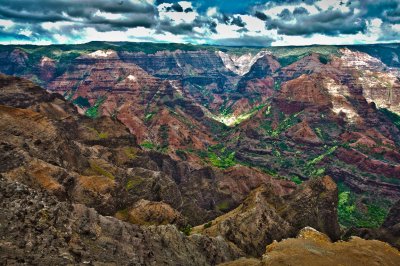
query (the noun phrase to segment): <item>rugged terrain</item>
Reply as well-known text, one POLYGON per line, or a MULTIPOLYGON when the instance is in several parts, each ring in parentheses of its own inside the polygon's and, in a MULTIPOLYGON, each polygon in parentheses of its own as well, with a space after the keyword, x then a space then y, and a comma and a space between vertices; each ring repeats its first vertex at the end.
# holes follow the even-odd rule
POLYGON ((369 241, 354 237, 347 242, 340 242, 332 243, 330 239, 326 235, 321 233, 310 227, 307 227, 300 231, 297 237, 288 239, 278 242, 274 242, 266 247, 266 251, 261 260, 245 258, 241 258, 232 262, 223 263, 222 266, 256 266, 279 265, 310 265, 314 266, 325 265, 396 265, 400 262, 397 251, 386 244, 378 241, 369 241))
MULTIPOLYGON (((2 210, 5 221, 1 223, 1 258, 10 263, 35 263, 47 261, 54 263, 112 262, 124 264, 213 265, 243 257, 260 257, 273 241, 280 241, 270 260, 242 259, 231 263, 273 263, 281 258, 281 245, 296 248, 304 240, 282 240, 297 235, 302 228, 310 226, 327 235, 332 241, 357 235, 366 239, 379 239, 399 248, 398 211, 400 192, 400 167, 399 66, 395 56, 400 52, 399 45, 282 47, 264 49, 162 44, 103 43, 96 42, 82 45, 40 46, 0 46, 0 72, 32 80, 0 75, 0 170, 2 186, 2 210), (52 229, 45 238, 50 240, 39 246, 43 226, 52 229), (123 246, 132 241, 137 244, 137 249, 128 250, 123 246), (23 227, 29 232, 24 239, 17 237, 23 227), (102 248, 113 256, 103 257, 99 252, 102 248), (44 213, 42 217, 30 218, 34 213, 44 213), (49 257, 43 251, 54 246, 49 257), (66 213, 58 222, 56 213, 66 213)), ((370 257, 370 245, 388 254, 387 265, 396 265, 396 252, 382 243, 356 239, 342 245, 355 246, 370 257)), ((315 244, 329 253, 345 252, 339 244, 315 244)))

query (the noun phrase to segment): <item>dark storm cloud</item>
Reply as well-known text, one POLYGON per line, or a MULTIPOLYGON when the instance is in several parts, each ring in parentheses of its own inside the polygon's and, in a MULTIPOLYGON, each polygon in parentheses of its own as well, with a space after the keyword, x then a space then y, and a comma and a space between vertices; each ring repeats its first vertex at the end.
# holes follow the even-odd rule
POLYGON ((309 13, 309 11, 303 7, 296 7, 293 12, 294 17, 295 16, 304 15, 308 15, 309 13))
POLYGON ((154 17, 150 17, 146 14, 136 14, 132 16, 128 16, 122 19, 114 19, 110 20, 100 16, 95 16, 91 18, 89 24, 93 26, 97 27, 97 25, 106 25, 114 29, 123 28, 127 28, 144 27, 149 28, 156 23, 156 21, 154 17))
POLYGON ((180 35, 185 34, 190 35, 193 31, 194 25, 189 23, 181 23, 177 25, 173 25, 170 21, 164 21, 164 22, 160 24, 157 30, 158 30, 158 33, 169 32, 176 35, 180 35))
POLYGON ((261 20, 266 21, 269 17, 265 14, 261 12, 257 11, 256 11, 254 15, 256 17, 261 20))
POLYGON ((27 11, 23 10, 18 11, 16 10, 9 9, 4 7, 0 7, 0 16, 4 18, 9 18, 15 21, 41 22, 49 22, 64 21, 69 20, 69 19, 60 14, 51 11, 47 13, 28 13, 27 11))
POLYGON ((104 23, 110 24, 114 27, 136 27, 140 26, 147 27, 151 27, 155 22, 154 17, 156 14, 156 8, 144 1, 132 1, 101 0, 93 1, 71 0, 14 0, 10 1, 0 0, 0 17, 10 19, 17 22, 29 23, 44 22, 69 21, 78 21, 85 24, 100 24, 99 18, 95 15, 96 11, 106 12, 116 14, 122 14, 130 18, 128 22, 109 20, 103 20, 104 23))
POLYGON ((293 15, 288 9, 284 9, 279 15, 278 13, 278 18, 279 16, 282 20, 286 21, 291 20, 293 19, 293 15))
POLYGON ((250 36, 245 34, 240 38, 231 38, 221 39, 215 42, 215 44, 219 45, 232 46, 254 46, 263 47, 270 46, 274 39, 264 36, 250 36))
POLYGON ((398 9, 386 11, 384 14, 385 20, 383 20, 392 23, 399 24, 400 22, 400 7, 396 8, 398 9))
POLYGON ((399 6, 400 2, 399 0, 378 0, 380 1, 374 0, 360 0, 358 1, 353 1, 350 6, 354 8, 355 7, 361 10, 361 15, 365 18, 380 18, 383 20, 387 19, 386 18, 386 13, 396 10, 399 6))
POLYGON ((235 25, 239 27, 245 27, 246 25, 247 24, 243 22, 241 18, 242 17, 237 16, 235 17, 233 17, 231 23, 231 25, 235 25))
POLYGON ((166 11, 167 11, 183 12, 184 11, 182 7, 179 3, 175 3, 173 4, 169 7, 166 7, 166 11))
POLYGON ((242 17, 237 16, 233 16, 229 17, 227 15, 223 15, 222 18, 222 22, 228 25, 235 25, 239 27, 245 27, 246 25, 241 18, 242 17))
POLYGON ((303 16, 296 21, 296 23, 287 23, 286 20, 290 19, 292 14, 288 15, 286 11, 280 14, 283 19, 281 20, 275 20, 267 23, 267 27, 271 29, 277 29, 279 34, 290 35, 292 36, 297 35, 309 35, 318 33, 330 36, 333 36, 341 34, 355 34, 365 31, 367 26, 365 20, 355 15, 353 10, 349 12, 345 13, 338 10, 329 10, 313 15, 303 16))

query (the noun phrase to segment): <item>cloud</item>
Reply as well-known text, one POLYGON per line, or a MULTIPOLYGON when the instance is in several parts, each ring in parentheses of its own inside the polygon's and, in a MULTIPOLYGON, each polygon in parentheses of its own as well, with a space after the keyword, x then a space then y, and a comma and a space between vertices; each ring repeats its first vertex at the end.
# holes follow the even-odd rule
POLYGON ((310 14, 308 10, 306 8, 302 7, 296 7, 293 12, 293 15, 296 16, 302 15, 306 15, 310 14))
POLYGON ((292 12, 286 8, 282 10, 282 12, 278 14, 278 18, 267 22, 266 24, 269 29, 277 29, 279 34, 288 35, 302 35, 309 36, 313 34, 324 34, 329 36, 333 36, 341 34, 356 34, 360 32, 365 32, 367 28, 366 20, 354 12, 354 9, 351 9, 347 12, 343 12, 338 9, 329 8, 318 13, 310 15, 308 9, 296 7, 292 12), (296 18, 294 23, 291 21, 296 18))
POLYGON ((184 11, 182 7, 179 3, 175 3, 170 6, 166 8, 166 11, 171 11, 182 12, 184 11))
POLYGON ((284 9, 279 15, 278 13, 278 18, 279 16, 282 20, 287 21, 291 20, 293 19, 293 15, 288 9, 284 9))
POLYGON ((245 27, 246 25, 245 21, 244 23, 240 16, 233 16, 229 17, 225 15, 223 15, 222 18, 222 20, 225 24, 230 25, 235 25, 239 27, 245 27))
MULTIPOLYGON (((3 2, 0 8, 0 17, 11 19, 17 22, 37 23, 38 22, 73 21, 86 24, 97 24, 101 21, 94 14, 98 11, 115 14, 126 14, 132 21, 127 25, 148 27, 152 26, 150 18, 156 16, 156 10, 154 6, 143 0, 120 1, 110 0, 87 1, 77 0, 15 0, 11 1, 1 1, 3 2), (135 19, 138 15, 142 19, 135 19), (142 18, 147 15, 147 19, 142 18), (140 23, 142 20, 143 24, 140 23), (131 22, 136 21, 136 23, 131 22)), ((104 23, 113 24, 113 20, 103 20, 104 23)), ((124 23, 117 21, 115 26, 121 25, 125 27, 124 23)))
POLYGON ((266 36, 252 36, 245 34, 238 38, 224 38, 214 41, 214 44, 228 46, 250 46, 265 47, 270 46, 274 39, 271 38, 266 36))
POLYGON ((269 17, 265 14, 261 12, 257 11, 255 13, 255 17, 256 17, 261 20, 266 21, 269 17))
POLYGON ((317 43, 332 41, 336 43, 361 42, 390 41, 400 41, 399 31, 400 19, 400 0, 257 0, 237 1, 215 0, 95 0, 0 0, 0 42, 52 42, 56 43, 65 42, 70 43, 103 39, 111 40, 115 39, 132 40, 172 41, 231 45, 260 46, 280 44, 317 43), (373 21, 381 21, 378 27, 373 21))

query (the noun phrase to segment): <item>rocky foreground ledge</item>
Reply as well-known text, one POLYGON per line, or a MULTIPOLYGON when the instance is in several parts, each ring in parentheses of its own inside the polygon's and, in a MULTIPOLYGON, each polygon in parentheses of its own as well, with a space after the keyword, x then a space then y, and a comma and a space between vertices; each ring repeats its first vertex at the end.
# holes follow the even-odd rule
POLYGON ((201 235, 186 236, 171 225, 143 227, 123 222, 115 218, 99 215, 95 210, 80 204, 73 204, 66 202, 60 202, 53 196, 44 191, 37 191, 17 182, 11 182, 0 177, 0 263, 7 265, 65 265, 69 264, 110 265, 215 265, 219 263, 236 259, 244 255, 240 250, 220 237, 214 238, 201 235))
POLYGON ((400 252, 384 242, 373 240, 365 240, 356 237, 347 242, 332 243, 328 236, 309 227, 300 231, 297 238, 285 239, 268 245, 262 258, 245 258, 245 253, 232 243, 220 236, 212 237, 200 234, 185 235, 172 225, 160 226, 140 226, 123 222, 115 218, 99 215, 95 210, 80 204, 72 204, 68 202, 61 202, 45 191, 35 190, 20 183, 0 178, 0 261, 5 265, 74 265, 78 264, 103 265, 214 265, 222 263, 226 265, 389 265, 400 265, 400 252))
POLYGON ((298 265, 307 265, 311 266, 328 265, 399 265, 400 261, 400 256, 398 251, 386 243, 374 240, 365 240, 358 237, 353 237, 347 242, 340 241, 333 243, 325 234, 321 233, 310 227, 306 227, 299 232, 297 238, 291 238, 278 242, 273 243, 267 246, 266 251, 261 260, 242 258, 238 260, 222 264, 224 266, 247 266, 298 265))

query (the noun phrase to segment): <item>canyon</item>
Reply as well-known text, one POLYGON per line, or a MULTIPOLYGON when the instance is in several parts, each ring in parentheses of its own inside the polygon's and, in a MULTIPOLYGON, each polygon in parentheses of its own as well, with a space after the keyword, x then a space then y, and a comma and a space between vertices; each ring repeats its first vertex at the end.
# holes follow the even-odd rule
MULTIPOLYGON (((396 59, 400 52, 400 45, 390 44, 350 46, 321 46, 256 48, 170 44, 92 42, 87 44, 41 46, 19 45, 0 46, 0 144, 1 220, 0 258, 8 263, 56 263, 112 263, 124 265, 275 265, 279 261, 291 262, 286 250, 304 264, 320 258, 312 250, 349 257, 348 263, 363 264, 352 250, 359 250, 368 258, 379 250, 380 265, 397 265, 400 261, 399 249, 400 155, 400 66, 396 59), (301 245, 314 248, 300 252, 301 245), (26 237, 17 235, 22 229, 26 237)), ((332 254, 325 258, 327 265, 334 265, 332 254)))

